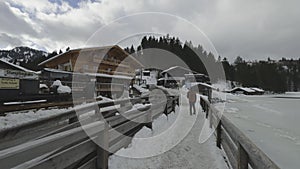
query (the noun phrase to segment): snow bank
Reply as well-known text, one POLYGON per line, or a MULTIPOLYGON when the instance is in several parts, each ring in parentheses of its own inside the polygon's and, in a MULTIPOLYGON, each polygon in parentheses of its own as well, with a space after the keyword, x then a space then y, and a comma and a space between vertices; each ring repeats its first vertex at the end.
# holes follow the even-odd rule
POLYGON ((51 86, 52 87, 59 87, 57 89, 57 93, 63 94, 64 93, 71 93, 71 88, 67 86, 64 86, 61 82, 60 80, 56 80, 56 82, 55 80, 51 86))
POLYGON ((300 98, 300 92, 286 92, 285 95, 292 96, 299 96, 300 98))
POLYGON ((71 88, 67 86, 59 86, 57 90, 58 93, 62 94, 67 93, 71 93, 71 88))
POLYGON ((48 89, 48 86, 45 84, 39 84, 39 88, 41 89, 45 88, 43 89, 48 89))
POLYGON ((10 128, 22 124, 42 118, 44 118, 58 114, 59 114, 67 110, 68 109, 52 109, 50 110, 45 110, 31 111, 24 113, 25 112, 15 113, 10 113, 5 116, 1 116, 0 119, 0 129, 10 128))

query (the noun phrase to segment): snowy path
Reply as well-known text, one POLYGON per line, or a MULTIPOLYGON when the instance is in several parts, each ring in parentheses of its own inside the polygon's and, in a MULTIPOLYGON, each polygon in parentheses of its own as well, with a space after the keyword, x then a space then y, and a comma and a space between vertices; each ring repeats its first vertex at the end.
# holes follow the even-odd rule
POLYGON ((187 101, 185 93, 181 98, 182 106, 178 108, 176 114, 172 113, 168 119, 163 115, 154 121, 153 125, 154 129, 152 131, 144 127, 140 132, 139 131, 133 140, 132 144, 129 148, 120 150, 114 155, 110 157, 109 166, 110 169, 139 169, 143 168, 152 169, 198 169, 202 168, 206 169, 209 168, 213 169, 220 168, 228 168, 223 158, 222 152, 215 146, 215 137, 211 136, 205 143, 199 144, 199 136, 205 120, 199 105, 196 107, 199 114, 192 116, 189 115, 187 101), (168 147, 168 144, 173 144, 181 133, 186 131, 190 131, 176 146, 161 154, 152 157, 144 158, 133 158, 123 157, 127 155, 142 154, 144 152, 152 152, 156 150, 160 150, 162 151, 168 147), (157 136, 165 131, 170 127, 175 130, 168 132, 168 137, 148 142, 144 142, 135 138, 141 138, 157 136), (188 124, 195 122, 195 123, 190 129, 188 124), (181 121, 176 122, 177 118, 181 121))

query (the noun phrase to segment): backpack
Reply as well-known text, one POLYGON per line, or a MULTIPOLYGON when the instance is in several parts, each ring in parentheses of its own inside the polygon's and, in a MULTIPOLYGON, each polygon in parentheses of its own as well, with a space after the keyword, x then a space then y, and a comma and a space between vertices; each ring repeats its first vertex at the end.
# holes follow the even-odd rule
POLYGON ((189 102, 195 102, 196 100, 196 93, 192 91, 190 91, 187 93, 187 97, 189 100, 189 102))

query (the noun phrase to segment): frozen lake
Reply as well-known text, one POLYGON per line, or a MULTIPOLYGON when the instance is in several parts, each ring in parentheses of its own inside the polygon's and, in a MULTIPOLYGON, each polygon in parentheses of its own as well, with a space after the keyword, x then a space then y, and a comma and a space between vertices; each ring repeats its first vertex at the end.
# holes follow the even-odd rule
MULTIPOLYGON (((299 124, 300 116, 300 93, 298 96, 295 93, 287 95, 280 95, 280 98, 275 98, 275 95, 253 96, 246 96, 242 95, 238 96, 234 95, 227 95, 227 102, 225 105, 225 109, 224 114, 234 123, 260 148, 274 161, 282 168, 299 169, 300 163, 300 122, 299 124), (285 96, 289 97, 284 98, 285 96)), ((222 107, 220 103, 216 107, 222 107)))

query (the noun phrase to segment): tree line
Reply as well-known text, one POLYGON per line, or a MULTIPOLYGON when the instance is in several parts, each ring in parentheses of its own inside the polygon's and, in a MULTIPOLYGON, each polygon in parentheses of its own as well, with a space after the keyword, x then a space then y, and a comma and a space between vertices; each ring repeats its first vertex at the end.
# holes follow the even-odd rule
POLYGON ((269 58, 267 60, 253 61, 246 61, 239 55, 232 64, 227 59, 220 56, 216 59, 214 55, 210 52, 205 51, 201 45, 194 46, 191 41, 183 43, 176 37, 167 36, 156 37, 154 36, 146 36, 142 38, 141 42, 142 43, 135 48, 133 45, 124 49, 126 51, 130 54, 136 57, 147 57, 149 58, 154 57, 152 53, 147 53, 145 49, 153 48, 165 50, 178 56, 191 70, 208 75, 207 69, 209 69, 203 65, 209 65, 212 70, 218 71, 221 64, 226 75, 226 79, 231 82, 232 87, 238 86, 251 87, 258 87, 262 89, 279 93, 287 91, 300 91, 300 57, 298 60, 282 58, 281 60, 276 61, 269 58))

